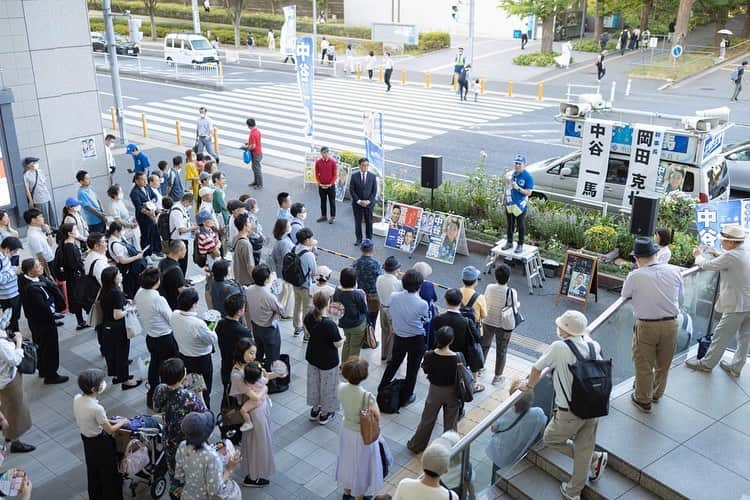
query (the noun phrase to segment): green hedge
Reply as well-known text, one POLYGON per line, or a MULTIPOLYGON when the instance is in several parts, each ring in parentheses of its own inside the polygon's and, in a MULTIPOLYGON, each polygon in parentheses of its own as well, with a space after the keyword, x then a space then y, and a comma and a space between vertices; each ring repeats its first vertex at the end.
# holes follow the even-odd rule
MULTIPOLYGON (((318 34, 331 35, 352 38, 371 39, 371 30, 367 27, 325 23, 317 25, 318 34)), ((280 30, 284 20, 283 16, 264 13, 243 13, 241 25, 267 31, 269 29, 276 31, 280 30)), ((155 16, 192 21, 192 10, 191 6, 165 2, 159 2, 156 7, 155 16)), ((136 15, 149 15, 143 1, 137 0, 113 0, 112 5, 113 12, 123 12, 127 10, 136 15)), ((228 9, 216 6, 211 8, 210 12, 200 11, 200 21, 224 24, 231 24, 231 16, 228 9)), ((297 17, 297 30, 304 33, 312 33, 312 19, 297 17)), ((88 0, 88 6, 90 10, 101 10, 102 5, 100 0, 88 0)))
MULTIPOLYGON (((162 38, 168 33, 177 32, 192 32, 192 23, 176 22, 168 23, 157 23, 156 26, 157 37, 162 38)), ((222 45, 234 45, 234 28, 218 27, 207 25, 204 28, 209 31, 211 40, 218 37, 222 45)), ((254 28, 241 27, 240 32, 240 41, 243 45, 248 33, 252 33, 256 44, 263 46, 267 45, 267 35, 265 30, 254 28)), ((104 21, 96 19, 90 19, 89 22, 91 31, 104 32, 104 21)), ((119 21, 114 24, 115 32, 124 35, 128 35, 128 29, 127 22, 123 21, 119 21)), ((146 28, 144 32, 144 38, 148 38, 150 33, 150 28, 146 28)))
MULTIPOLYGON (((598 40, 590 39, 583 40, 577 40, 572 43, 573 48, 575 51, 590 52, 601 52, 600 44, 598 40)), ((606 45, 606 50, 614 50, 617 44, 617 40, 611 38, 606 45)))
POLYGON ((419 34, 418 50, 426 52, 432 50, 436 50, 450 47, 450 34, 446 32, 427 32, 419 34))
POLYGON ((554 57, 561 55, 556 52, 549 53, 533 52, 535 53, 522 54, 513 58, 513 63, 522 66, 550 66, 555 64, 554 57))

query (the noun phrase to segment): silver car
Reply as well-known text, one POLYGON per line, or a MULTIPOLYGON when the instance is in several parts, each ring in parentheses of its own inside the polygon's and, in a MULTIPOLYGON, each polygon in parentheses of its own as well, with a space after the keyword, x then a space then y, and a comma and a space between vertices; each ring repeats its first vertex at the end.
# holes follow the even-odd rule
POLYGON ((723 153, 725 159, 728 167, 732 190, 733 189, 744 191, 750 191, 750 140, 737 144, 726 146, 723 153))

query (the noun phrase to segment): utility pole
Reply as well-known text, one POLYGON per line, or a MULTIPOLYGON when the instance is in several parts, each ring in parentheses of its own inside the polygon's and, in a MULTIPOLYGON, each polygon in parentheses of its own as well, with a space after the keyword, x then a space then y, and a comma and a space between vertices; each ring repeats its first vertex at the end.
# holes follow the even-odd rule
POLYGON ((115 109, 120 138, 120 144, 125 145, 127 138, 123 113, 123 102, 120 83, 119 72, 119 63, 117 57, 112 14, 111 9, 111 0, 103 0, 103 12, 105 23, 105 37, 107 44, 109 54, 110 68, 112 84, 112 91, 115 104, 115 109))
POLYGON ((201 34, 199 13, 198 0, 192 0, 192 9, 193 27, 194 33, 201 34))
POLYGON ((313 63, 313 74, 316 60, 317 36, 317 21, 316 6, 317 0, 312 0, 312 37, 313 45, 312 49, 313 63))
POLYGON ((474 40, 475 11, 475 0, 470 0, 469 7, 468 34, 468 51, 467 49, 468 55, 466 59, 467 64, 472 64, 473 60, 474 40))

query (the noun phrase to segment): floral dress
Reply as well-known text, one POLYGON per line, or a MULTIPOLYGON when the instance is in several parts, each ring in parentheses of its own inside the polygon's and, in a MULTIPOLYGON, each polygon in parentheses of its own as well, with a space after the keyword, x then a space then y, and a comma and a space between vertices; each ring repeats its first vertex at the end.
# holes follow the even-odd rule
POLYGON ((170 470, 174 475, 176 453, 179 445, 185 438, 181 430, 181 423, 185 416, 191 412, 204 412, 208 411, 204 403, 194 391, 185 388, 169 389, 165 384, 161 384, 156 388, 153 398, 154 410, 164 413, 165 450, 170 470))

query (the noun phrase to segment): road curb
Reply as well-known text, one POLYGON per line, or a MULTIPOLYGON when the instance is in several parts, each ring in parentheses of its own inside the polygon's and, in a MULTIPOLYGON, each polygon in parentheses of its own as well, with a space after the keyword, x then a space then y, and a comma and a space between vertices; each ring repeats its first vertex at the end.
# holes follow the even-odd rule
MULTIPOLYGON (((178 83, 181 85, 210 90, 224 90, 224 84, 203 82, 178 79, 162 76, 150 75, 124 69, 120 69, 118 74, 125 76, 136 77, 143 80, 161 83, 178 83)), ((95 72, 103 74, 111 74, 110 70, 102 68, 97 68, 95 72)))
POLYGON ((678 80, 671 82, 667 88, 680 88, 682 85, 698 79, 720 69, 722 65, 736 63, 741 60, 746 59, 750 56, 750 52, 746 52, 732 58, 716 63, 710 67, 703 70, 701 72, 690 75, 678 80))

